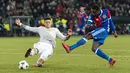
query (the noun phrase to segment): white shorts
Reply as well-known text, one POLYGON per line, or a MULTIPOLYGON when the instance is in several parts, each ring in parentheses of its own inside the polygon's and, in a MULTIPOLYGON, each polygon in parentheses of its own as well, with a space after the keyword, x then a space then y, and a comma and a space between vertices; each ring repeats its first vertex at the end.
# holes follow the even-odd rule
POLYGON ((53 49, 51 44, 42 42, 39 42, 34 44, 34 48, 38 49, 38 53, 40 54, 40 58, 44 60, 45 61, 50 57, 51 57, 53 53, 53 49))

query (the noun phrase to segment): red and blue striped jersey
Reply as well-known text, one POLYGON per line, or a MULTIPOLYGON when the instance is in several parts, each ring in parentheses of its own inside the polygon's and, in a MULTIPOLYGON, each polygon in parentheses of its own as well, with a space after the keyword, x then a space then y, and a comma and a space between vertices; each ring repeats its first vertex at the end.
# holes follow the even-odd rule
POLYGON ((112 20, 111 17, 110 11, 107 9, 103 9, 99 11, 101 12, 96 16, 95 16, 92 14, 90 14, 88 19, 87 24, 91 24, 93 21, 95 23, 97 28, 101 27, 105 28, 109 33, 110 29, 113 31, 115 31, 115 28, 112 20))
POLYGON ((85 25, 88 18, 88 15, 84 12, 78 12, 77 15, 78 20, 78 24, 82 24, 85 25))

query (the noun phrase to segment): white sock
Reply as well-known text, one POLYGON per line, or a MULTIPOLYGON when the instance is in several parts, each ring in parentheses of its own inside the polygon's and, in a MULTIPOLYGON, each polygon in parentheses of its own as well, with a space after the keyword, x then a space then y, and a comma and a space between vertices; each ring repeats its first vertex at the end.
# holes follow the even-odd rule
POLYGON ((30 56, 32 56, 38 54, 38 49, 34 48, 31 50, 30 56))
MULTIPOLYGON (((38 59, 36 64, 40 64, 40 62, 41 58, 38 59)), ((41 65, 44 66, 44 64, 41 65)))

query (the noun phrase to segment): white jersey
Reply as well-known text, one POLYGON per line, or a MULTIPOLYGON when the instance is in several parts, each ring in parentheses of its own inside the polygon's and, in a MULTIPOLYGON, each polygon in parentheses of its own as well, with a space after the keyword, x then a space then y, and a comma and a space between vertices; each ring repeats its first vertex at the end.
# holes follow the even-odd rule
POLYGON ((49 29, 45 27, 41 26, 42 27, 33 27, 27 26, 22 24, 23 28, 24 28, 29 31, 31 31, 35 33, 38 33, 40 37, 40 38, 39 42, 43 42, 51 44, 54 49, 56 45, 56 37, 58 37, 63 40, 66 40, 66 36, 63 35, 59 30, 60 29, 54 28, 49 28, 49 29))

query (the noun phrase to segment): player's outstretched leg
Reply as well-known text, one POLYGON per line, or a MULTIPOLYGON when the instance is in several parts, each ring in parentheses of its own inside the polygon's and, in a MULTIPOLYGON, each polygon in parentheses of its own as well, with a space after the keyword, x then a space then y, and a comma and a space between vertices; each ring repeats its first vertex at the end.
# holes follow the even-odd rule
POLYGON ((98 49, 92 49, 94 53, 101 57, 101 58, 105 59, 109 61, 109 65, 112 66, 114 65, 116 61, 112 58, 105 54, 101 49, 97 48, 98 49))
POLYGON ((46 62, 44 60, 40 58, 35 65, 34 63, 33 66, 38 67, 42 67, 44 62, 46 62))
POLYGON ((51 57, 53 53, 53 49, 47 50, 49 49, 45 50, 44 52, 40 53, 40 58, 38 59, 36 64, 33 64, 33 66, 37 67, 41 67, 44 66, 46 61, 51 57))
POLYGON ((65 49, 67 52, 68 53, 72 50, 80 46, 85 44, 87 41, 87 39, 85 38, 81 38, 78 42, 70 46, 69 46, 64 43, 62 43, 62 45, 65 49))

